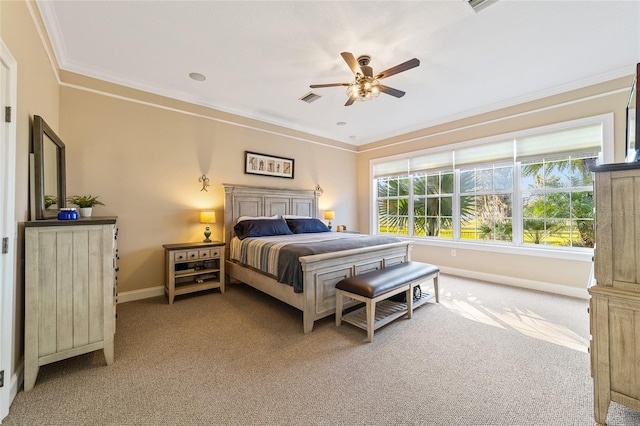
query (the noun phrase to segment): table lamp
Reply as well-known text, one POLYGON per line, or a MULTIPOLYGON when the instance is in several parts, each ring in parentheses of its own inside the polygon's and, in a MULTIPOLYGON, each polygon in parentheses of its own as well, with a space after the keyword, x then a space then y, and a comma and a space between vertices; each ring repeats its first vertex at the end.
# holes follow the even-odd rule
POLYGON ((216 223, 215 212, 213 211, 200 211, 200 223, 206 224, 206 226, 204 234, 205 238, 202 242, 212 242, 209 237, 211 235, 209 223, 210 224, 216 223))
POLYGON ((331 231, 332 226, 331 224, 331 220, 333 220, 335 216, 335 212, 332 210, 326 210, 324 215, 325 219, 329 221, 327 226, 331 231))

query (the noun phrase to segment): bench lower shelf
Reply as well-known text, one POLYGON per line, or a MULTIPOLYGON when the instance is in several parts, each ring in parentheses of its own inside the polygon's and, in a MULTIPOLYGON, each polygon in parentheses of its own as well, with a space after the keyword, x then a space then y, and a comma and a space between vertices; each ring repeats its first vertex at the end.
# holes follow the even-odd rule
MULTIPOLYGON (((392 321, 402 316, 407 314, 407 304, 403 302, 398 302, 389 299, 377 302, 375 310, 374 329, 375 330, 392 321)), ((366 306, 363 306, 359 308, 343 315, 341 320, 362 329, 367 330, 366 306)), ((428 301, 434 298, 436 294, 423 292, 420 298, 413 301, 414 312, 417 307, 424 305, 428 301)))

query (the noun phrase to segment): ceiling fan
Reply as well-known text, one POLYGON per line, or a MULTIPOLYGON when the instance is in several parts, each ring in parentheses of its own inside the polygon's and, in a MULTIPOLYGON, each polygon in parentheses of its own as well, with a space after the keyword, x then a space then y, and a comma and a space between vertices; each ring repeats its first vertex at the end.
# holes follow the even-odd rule
POLYGON ((386 78, 399 73, 416 67, 420 65, 420 61, 414 58, 374 75, 373 68, 369 65, 371 58, 366 55, 361 56, 356 60, 352 53, 348 52, 342 52, 341 55, 355 76, 355 81, 348 83, 318 84, 310 85, 311 88, 319 88, 341 86, 347 87, 347 94, 350 96, 344 106, 350 106, 357 100, 363 101, 371 99, 378 96, 381 92, 399 98, 405 95, 404 91, 399 90, 380 84, 379 80, 386 78))

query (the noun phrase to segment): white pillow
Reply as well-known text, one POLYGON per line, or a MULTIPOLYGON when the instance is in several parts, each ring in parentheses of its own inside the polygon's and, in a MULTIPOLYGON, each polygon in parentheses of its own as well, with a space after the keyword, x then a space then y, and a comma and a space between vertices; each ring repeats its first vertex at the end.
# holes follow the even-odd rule
POLYGON ((256 216, 258 217, 250 216, 242 216, 237 219, 236 223, 246 220, 250 220, 269 219, 277 219, 279 218, 277 214, 276 215, 270 216, 256 216))
POLYGON ((312 218, 311 216, 307 216, 291 215, 282 215, 282 218, 285 219, 308 219, 312 218))

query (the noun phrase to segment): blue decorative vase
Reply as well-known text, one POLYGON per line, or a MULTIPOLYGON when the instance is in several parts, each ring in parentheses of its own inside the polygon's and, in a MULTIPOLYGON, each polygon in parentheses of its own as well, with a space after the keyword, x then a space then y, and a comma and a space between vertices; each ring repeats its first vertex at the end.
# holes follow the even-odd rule
POLYGON ((80 216, 78 212, 75 208, 61 208, 57 216, 59 220, 75 220, 79 219, 80 216))

